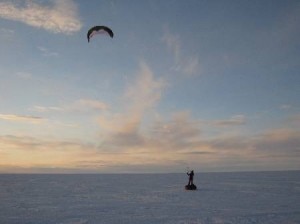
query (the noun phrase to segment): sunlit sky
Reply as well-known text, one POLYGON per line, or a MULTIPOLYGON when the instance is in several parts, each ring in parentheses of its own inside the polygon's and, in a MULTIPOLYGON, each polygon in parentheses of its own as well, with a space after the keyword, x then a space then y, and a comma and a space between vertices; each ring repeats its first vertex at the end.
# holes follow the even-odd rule
POLYGON ((290 170, 300 169, 300 1, 264 0, 209 1, 199 0, 109 0, 105 1, 91 0, 0 0, 0 173, 115 173, 182 172, 193 169, 197 172, 224 171, 290 170), (114 38, 104 35, 93 36, 89 44, 86 36, 88 29, 96 25, 107 25, 114 31, 114 38))

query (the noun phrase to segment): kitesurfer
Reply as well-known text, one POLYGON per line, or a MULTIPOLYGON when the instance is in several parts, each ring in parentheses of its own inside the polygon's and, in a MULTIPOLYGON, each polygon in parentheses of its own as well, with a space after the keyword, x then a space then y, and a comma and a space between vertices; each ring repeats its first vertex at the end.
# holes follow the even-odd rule
POLYGON ((189 172, 187 172, 188 177, 189 175, 189 180, 188 185, 193 185, 193 183, 194 171, 192 170, 189 172))

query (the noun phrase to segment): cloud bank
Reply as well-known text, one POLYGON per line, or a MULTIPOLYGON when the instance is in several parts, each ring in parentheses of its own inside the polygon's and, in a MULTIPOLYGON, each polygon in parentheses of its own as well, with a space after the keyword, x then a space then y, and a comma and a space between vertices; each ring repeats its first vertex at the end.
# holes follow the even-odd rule
POLYGON ((0 17, 5 19, 17 21, 24 23, 31 26, 44 29, 50 32, 56 33, 60 33, 71 34, 80 30, 82 26, 81 22, 78 15, 78 10, 76 4, 71 0, 54 0, 52 6, 47 6, 35 3, 36 2, 28 0, 22 3, 16 4, 15 2, 7 1, 0 3, 0 17))
POLYGON ((72 140, 65 141, 52 139, 39 139, 26 136, 0 136, 0 172, 4 172, 9 169, 12 170, 22 167, 25 172, 35 171, 38 172, 57 172, 63 169, 67 172, 183 172, 186 166, 192 167, 198 171, 228 171, 263 170, 276 170, 299 169, 300 153, 299 148, 300 140, 300 132, 289 130, 271 130, 262 134, 253 136, 236 136, 219 138, 207 139, 202 138, 199 129, 193 126, 177 129, 176 126, 191 120, 184 115, 180 115, 181 118, 177 117, 170 120, 169 124, 181 120, 181 121, 174 125, 172 132, 164 132, 149 137, 144 133, 139 136, 145 141, 140 141, 130 145, 127 138, 126 145, 122 145, 115 141, 116 150, 104 150, 102 146, 95 144, 72 140))
MULTIPOLYGON (((82 139, 66 139, 34 138, 29 136, 13 135, 0 135, 0 172, 44 172, 68 172, 72 173, 87 172, 101 172, 105 173, 116 172, 120 173, 133 172, 184 172, 187 166, 192 167, 197 171, 221 171, 272 170, 300 169, 300 132, 290 127, 283 129, 272 129, 264 132, 251 135, 245 135, 235 132, 228 133, 228 129, 237 128, 243 128, 248 122, 246 116, 239 114, 225 119, 205 121, 194 118, 189 111, 179 111, 166 115, 159 114, 156 108, 162 96, 164 89, 167 85, 165 80, 157 78, 151 69, 146 63, 142 62, 133 81, 128 85, 120 99, 120 104, 109 106, 99 101, 87 99, 81 99, 65 107, 48 107, 36 106, 34 111, 46 113, 88 110, 95 110, 99 127, 98 140, 89 143, 82 139), (216 132, 213 136, 205 135, 209 128, 216 132)), ((1 114, 0 119, 15 121, 38 121, 40 117, 31 117, 1 114)), ((290 118, 293 123, 299 120, 299 116, 290 118)))

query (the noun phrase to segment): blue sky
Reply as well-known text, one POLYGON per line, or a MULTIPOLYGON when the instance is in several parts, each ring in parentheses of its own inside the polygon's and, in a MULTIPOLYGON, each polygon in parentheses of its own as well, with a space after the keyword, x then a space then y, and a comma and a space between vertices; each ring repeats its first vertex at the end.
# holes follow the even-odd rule
POLYGON ((2 0, 0 7, 0 172, 46 173, 169 172, 185 172, 188 166, 197 172, 222 171, 281 170, 300 169, 300 107, 299 103, 300 87, 300 5, 298 1, 170 1, 137 1, 23 0, 2 0), (114 31, 114 39, 104 35, 94 36, 89 44, 85 35, 89 28, 96 25, 107 25, 114 31))

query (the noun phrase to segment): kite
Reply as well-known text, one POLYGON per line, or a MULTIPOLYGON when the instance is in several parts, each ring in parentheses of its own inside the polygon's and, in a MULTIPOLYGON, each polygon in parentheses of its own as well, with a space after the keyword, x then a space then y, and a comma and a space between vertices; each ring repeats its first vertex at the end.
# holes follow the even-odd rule
POLYGON ((114 34, 112 30, 109 27, 105 26, 95 26, 91 28, 90 28, 87 34, 88 43, 92 37, 96 34, 108 34, 112 39, 114 35, 114 34))

